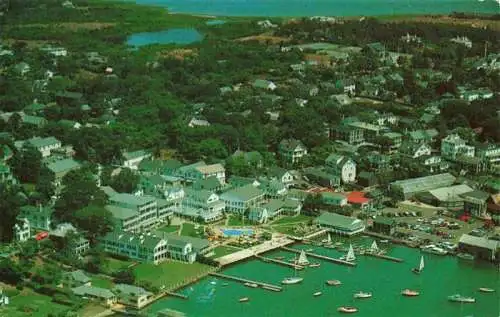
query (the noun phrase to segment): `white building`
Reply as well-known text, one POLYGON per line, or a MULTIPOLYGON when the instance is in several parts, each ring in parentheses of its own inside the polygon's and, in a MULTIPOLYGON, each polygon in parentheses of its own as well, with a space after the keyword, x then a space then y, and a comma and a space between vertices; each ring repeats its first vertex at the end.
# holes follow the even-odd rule
POLYGON ((465 36, 459 37, 461 36, 456 36, 458 37, 453 38, 450 40, 451 42, 463 45, 468 48, 472 48, 472 41, 466 37, 465 36))
POLYGON ((125 193, 120 193, 109 196, 110 205, 105 208, 111 212, 116 222, 117 228, 126 231, 133 230, 133 231, 146 229, 154 225, 158 222, 158 204, 156 198, 151 196, 137 196, 125 193))
POLYGON ((228 191, 224 193, 219 198, 224 201, 225 205, 226 211, 243 215, 249 208, 259 206, 263 203, 265 196, 265 192, 250 184, 245 186, 239 187, 228 191))
POLYGON ((356 178, 356 163, 351 159, 342 155, 332 154, 324 161, 328 171, 334 175, 339 176, 343 183, 351 183, 355 182, 356 178))
POLYGON ((280 142, 278 149, 280 155, 284 161, 290 164, 294 164, 300 162, 304 156, 308 155, 308 151, 304 144, 300 141, 295 139, 285 139, 280 142))
POLYGON ((20 218, 22 219, 18 219, 17 223, 14 226, 14 232, 15 240, 20 242, 24 242, 28 240, 31 236, 31 227, 28 219, 26 218, 20 218))
POLYGON ((219 180, 221 184, 225 184, 226 180, 225 179, 225 168, 220 164, 214 164, 208 165, 202 161, 190 165, 184 166, 178 169, 176 175, 190 181, 195 181, 209 178, 210 177, 215 177, 219 180))
POLYGON ((148 152, 143 150, 138 150, 140 151, 129 152, 125 152, 121 155, 123 155, 123 162, 122 166, 134 170, 136 170, 141 161, 147 158, 151 158, 151 153, 148 152))
POLYGON ((20 148, 26 143, 32 146, 38 150, 42 155, 42 157, 47 157, 51 155, 51 151, 53 151, 61 148, 63 143, 54 137, 48 137, 44 138, 38 137, 34 137, 25 141, 16 142, 16 147, 20 148))
POLYGON ((466 141, 461 138, 458 134, 449 134, 446 138, 442 139, 441 146, 441 153, 442 157, 446 159, 453 160, 460 156, 470 157, 474 157, 475 151, 474 147, 466 144, 466 141))
POLYGON ((223 213, 225 209, 225 205, 224 201, 220 200, 218 195, 207 190, 197 190, 189 188, 185 190, 186 194, 182 202, 182 208, 178 212, 180 215, 195 219, 195 220, 199 217, 203 218, 203 222, 212 222, 220 219, 223 217, 223 213))

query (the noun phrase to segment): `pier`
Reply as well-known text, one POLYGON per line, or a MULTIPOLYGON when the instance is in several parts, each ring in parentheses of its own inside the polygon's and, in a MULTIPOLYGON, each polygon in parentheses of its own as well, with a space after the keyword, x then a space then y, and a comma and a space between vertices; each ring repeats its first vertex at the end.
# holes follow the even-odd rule
POLYGON ((280 286, 262 282, 250 280, 234 276, 217 273, 209 273, 209 275, 220 278, 238 282, 243 283, 248 283, 255 284, 264 289, 279 292, 277 291, 282 291, 282 287, 280 286))
POLYGON ((269 258, 256 255, 254 257, 265 262, 274 263, 279 265, 286 266, 296 269, 300 270, 304 268, 303 266, 297 265, 293 263, 288 262, 276 259, 269 258))
MULTIPOLYGON (((349 266, 354 267, 352 266, 356 266, 356 263, 338 259, 313 253, 307 252, 305 252, 306 255, 312 257, 312 258, 316 258, 332 262, 338 264, 349 266)), ((298 254, 302 251, 286 247, 282 247, 282 249, 291 252, 293 252, 298 254)))
POLYGON ((189 297, 183 294, 167 291, 165 291, 165 294, 169 296, 178 298, 187 300, 188 298, 189 297))
POLYGON ((389 256, 381 254, 372 253, 368 252, 365 253, 361 255, 364 255, 377 258, 388 260, 393 262, 397 262, 399 263, 403 262, 403 259, 389 256))

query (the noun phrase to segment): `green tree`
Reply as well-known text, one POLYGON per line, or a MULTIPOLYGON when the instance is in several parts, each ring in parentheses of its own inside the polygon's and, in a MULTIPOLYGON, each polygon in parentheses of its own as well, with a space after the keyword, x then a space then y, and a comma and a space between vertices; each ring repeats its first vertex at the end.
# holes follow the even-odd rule
POLYGON ((0 221, 0 241, 5 242, 10 242, 13 237, 13 227, 16 223, 16 219, 19 213, 20 201, 17 195, 19 189, 15 187, 6 186, 5 184, 0 184, 0 213, 2 216, 2 221, 0 221))
POLYGON ((41 194, 42 201, 40 201, 44 203, 48 202, 55 192, 54 181, 55 180, 54 173, 45 166, 40 169, 39 176, 36 183, 36 191, 41 194))
POLYGON ((118 284, 120 283, 124 284, 128 284, 133 285, 135 282, 135 275, 132 269, 124 269, 126 270, 121 270, 113 274, 114 280, 114 282, 118 284))
POLYGON ((119 174, 118 174, 111 178, 110 186, 118 192, 123 193, 131 193, 136 190, 140 179, 139 175, 135 173, 129 168, 122 168, 119 174))
POLYGON ((112 214, 106 209, 102 206, 93 205, 89 205, 79 210, 72 215, 72 221, 77 227, 85 232, 87 237, 91 242, 95 242, 98 238, 113 230, 113 223, 112 214))
POLYGON ((25 144, 21 150, 16 152, 10 163, 16 176, 21 182, 36 183, 40 174, 42 157, 41 153, 35 148, 29 144, 25 144))

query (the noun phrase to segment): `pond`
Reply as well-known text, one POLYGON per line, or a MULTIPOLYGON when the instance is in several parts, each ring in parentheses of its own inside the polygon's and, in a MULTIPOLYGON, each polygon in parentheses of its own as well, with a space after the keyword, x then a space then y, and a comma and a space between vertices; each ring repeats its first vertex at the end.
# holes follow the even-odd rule
POLYGON ((154 44, 189 44, 197 42, 203 40, 203 35, 193 28, 178 28, 174 29, 170 29, 156 32, 149 32, 135 33, 131 35, 127 38, 127 45, 137 47, 154 44))

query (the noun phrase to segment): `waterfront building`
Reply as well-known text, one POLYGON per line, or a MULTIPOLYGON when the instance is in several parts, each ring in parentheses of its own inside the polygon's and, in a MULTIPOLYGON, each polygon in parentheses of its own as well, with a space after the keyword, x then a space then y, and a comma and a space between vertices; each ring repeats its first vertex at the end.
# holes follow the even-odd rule
POLYGON ((390 236, 394 234, 396 227, 397 224, 395 220, 391 218, 379 216, 373 220, 373 224, 371 228, 371 231, 378 233, 379 233, 390 236))
POLYGON ((472 188, 464 184, 458 185, 433 189, 416 195, 418 199, 427 204, 432 205, 437 207, 441 207, 451 209, 462 209, 464 206, 464 200, 462 195, 473 191, 472 188))
POLYGON ((115 231, 107 234, 99 240, 104 251, 109 253, 128 257, 129 258, 135 260, 157 264, 169 259, 167 241, 161 237, 150 234, 143 234, 137 235, 132 233, 115 231))
POLYGON ((219 195, 207 190, 198 190, 191 188, 187 188, 185 191, 185 196, 182 202, 182 207, 175 212, 181 216, 186 217, 196 220, 200 219, 204 222, 212 222, 221 219, 226 206, 224 201, 219 199, 219 195))
POLYGON ((467 145, 465 140, 464 140, 457 134, 450 134, 445 138, 441 140, 441 154, 443 158, 451 160, 455 160, 461 156, 470 157, 474 157, 475 149, 473 146, 467 145))
POLYGON ((496 240, 489 239, 486 237, 478 237, 466 234, 463 234, 460 238, 458 247, 460 251, 468 253, 473 255, 477 258, 489 261, 496 261, 499 257, 500 241, 496 240))
POLYGON ((309 167, 304 169, 303 174, 308 180, 317 184, 321 186, 328 187, 332 188, 340 186, 340 176, 333 174, 322 168, 309 167))
POLYGON ((74 294, 81 297, 85 297, 98 300, 104 303, 105 305, 110 306, 116 303, 117 299, 115 294, 111 291, 107 289, 93 286, 82 285, 71 289, 74 294))
POLYGON ((148 304, 149 300, 153 295, 153 293, 147 291, 141 287, 125 284, 117 284, 112 290, 117 296, 117 302, 124 305, 135 308, 140 309, 148 304))
POLYGON ((464 202, 464 211, 467 212, 476 217, 483 218, 487 218, 487 201, 490 196, 488 193, 478 190, 471 191, 460 195, 464 202))
POLYGON ((315 219, 315 222, 320 228, 336 234, 350 236, 361 233, 365 230, 365 224, 360 220, 355 218, 349 217, 334 213, 325 212, 315 219))
POLYGON ((408 199, 412 197, 418 193, 452 185, 456 179, 453 175, 447 173, 428 176, 396 181, 391 183, 390 184, 390 190, 393 196, 398 199, 404 200, 408 199))
POLYGON ((225 207, 228 212, 240 214, 244 214, 247 209, 252 207, 259 206, 263 201, 265 197, 265 193, 261 190, 257 188, 250 184, 248 185, 232 189, 224 193, 220 197, 220 199, 225 202, 225 207))

